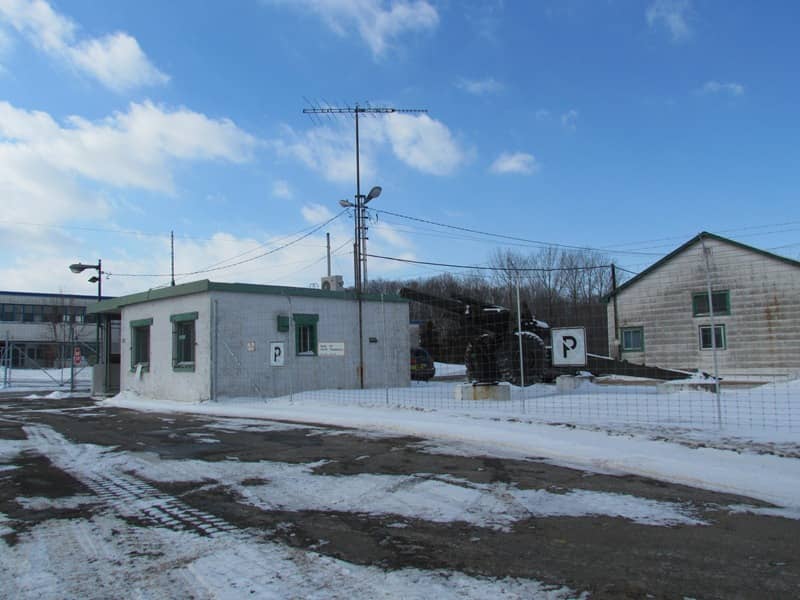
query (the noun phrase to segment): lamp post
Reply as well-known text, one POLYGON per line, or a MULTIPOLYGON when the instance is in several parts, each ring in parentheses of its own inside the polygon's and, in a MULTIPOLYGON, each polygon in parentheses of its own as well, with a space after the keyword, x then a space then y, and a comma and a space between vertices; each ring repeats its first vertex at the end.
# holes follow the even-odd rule
MULTIPOLYGON (((93 269, 97 271, 97 275, 92 276, 88 280, 89 282, 98 284, 98 288, 97 299, 99 303, 102 299, 102 263, 100 259, 98 259, 98 264, 93 264, 75 263, 70 265, 69 268, 72 273, 78 274, 88 269, 93 269)), ((96 362, 100 363, 100 326, 99 315, 96 320, 96 362)))
POLYGON ((357 194, 355 203, 343 199, 339 201, 340 206, 347 208, 355 208, 355 232, 354 255, 354 278, 355 286, 357 291, 362 291, 366 288, 367 282, 367 253, 366 242, 367 238, 366 231, 366 205, 372 200, 381 195, 382 189, 380 186, 374 186, 367 195, 357 194))
POLYGON ((358 307, 359 358, 359 375, 360 387, 364 389, 364 361, 363 338, 363 318, 362 295, 367 282, 366 227, 364 223, 366 208, 366 204, 380 195, 382 191, 381 186, 374 186, 367 195, 360 194, 360 181, 359 181, 355 204, 345 199, 339 201, 340 206, 347 208, 355 208, 354 272, 354 278, 358 307))

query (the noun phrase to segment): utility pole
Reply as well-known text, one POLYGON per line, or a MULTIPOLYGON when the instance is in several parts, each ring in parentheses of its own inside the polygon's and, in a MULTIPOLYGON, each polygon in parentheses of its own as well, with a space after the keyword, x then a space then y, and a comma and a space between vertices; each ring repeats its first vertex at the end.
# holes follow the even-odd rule
POLYGON ((380 187, 373 188, 373 191, 377 189, 377 194, 370 192, 369 197, 362 195, 360 184, 360 149, 359 116, 363 114, 376 116, 381 114, 404 113, 426 113, 427 109, 402 109, 391 107, 382 107, 362 106, 357 103, 353 106, 338 107, 330 106, 316 106, 311 108, 303 109, 303 114, 314 115, 327 115, 331 118, 335 115, 352 115, 355 120, 356 187, 355 204, 355 229, 354 252, 354 279, 358 305, 359 357, 359 374, 360 388, 364 389, 364 362, 362 294, 366 285, 367 258, 366 251, 366 231, 365 218, 366 212, 365 205, 380 192, 380 187))

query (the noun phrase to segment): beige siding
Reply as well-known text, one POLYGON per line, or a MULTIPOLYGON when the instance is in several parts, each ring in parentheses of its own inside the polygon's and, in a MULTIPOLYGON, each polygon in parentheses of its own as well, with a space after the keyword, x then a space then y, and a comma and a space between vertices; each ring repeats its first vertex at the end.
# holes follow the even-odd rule
MULTIPOLYGON (((714 324, 725 325, 728 347, 717 352, 720 373, 724 375, 740 374, 744 375, 789 374, 800 372, 800 267, 720 240, 705 238, 705 244, 709 251, 710 274, 714 291, 730 291, 730 315, 715 315, 714 324)), ((709 372, 713 370, 713 352, 700 349, 698 326, 710 324, 710 317, 693 317, 693 294, 706 291, 706 266, 702 244, 698 241, 617 295, 618 328, 644 327, 644 352, 622 352, 622 358, 635 362, 675 368, 697 368, 709 372)), ((613 301, 608 306, 610 351, 616 352, 613 301)))

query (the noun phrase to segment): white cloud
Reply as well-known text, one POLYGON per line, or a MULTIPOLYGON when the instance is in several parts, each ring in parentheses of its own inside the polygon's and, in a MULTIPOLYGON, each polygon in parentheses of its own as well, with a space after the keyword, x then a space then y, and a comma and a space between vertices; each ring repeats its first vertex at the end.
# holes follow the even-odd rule
POLYGON ((578 110, 572 109, 561 115, 561 123, 563 127, 569 131, 573 131, 574 132, 577 128, 577 123, 579 115, 578 110))
POLYGON ((726 94, 734 97, 743 95, 745 91, 744 86, 738 83, 730 82, 725 83, 712 80, 707 82, 700 88, 699 92, 702 94, 726 94))
POLYGON ((312 204, 306 205, 301 208, 301 212, 304 219, 312 225, 318 225, 331 219, 335 215, 325 206, 320 204, 314 203, 312 204))
POLYGON ((284 180, 276 180, 273 184, 272 191, 272 195, 277 198, 284 199, 289 199, 293 196, 288 182, 284 180))
MULTIPOLYGON (((272 140, 271 145, 278 154, 294 158, 309 168, 321 174, 325 179, 335 182, 345 182, 355 180, 355 152, 354 131, 342 126, 335 128, 324 126, 311 129, 301 134, 294 131, 291 127, 285 126, 282 131, 283 139, 272 140)), ((369 176, 373 171, 369 152, 365 152, 362 144, 361 163, 362 175, 369 176)))
POLYGON ((447 175, 452 173, 467 160, 466 154, 457 143, 446 126, 424 114, 416 115, 395 113, 387 116, 384 120, 386 133, 395 156, 411 167, 423 172, 436 175, 447 175))
POLYGON ((459 88, 473 95, 486 95, 500 92, 504 89, 504 85, 491 77, 474 80, 472 79, 460 78, 456 84, 459 88))
POLYGON ((504 152, 490 165, 490 172, 497 174, 521 174, 528 175, 533 174, 539 171, 540 166, 535 157, 531 154, 519 152, 515 153, 510 153, 504 152))
POLYGON ((114 91, 121 92, 141 86, 165 84, 170 78, 152 65, 140 47, 136 39, 123 32, 117 32, 97 38, 79 39, 77 35, 78 27, 72 20, 58 13, 44 0, 0 0, 0 17, 31 41, 36 47, 72 67, 96 79, 114 91))
POLYGON ((426 0, 392 0, 388 2, 381 0, 283 0, 272 0, 294 8, 300 8, 319 15, 332 30, 342 36, 349 35, 350 29, 355 29, 371 50, 375 57, 381 56, 395 39, 407 32, 430 30, 438 26, 439 16, 435 8, 426 0))
MULTIPOLYGON (((375 176, 374 160, 383 148, 388 147, 397 158, 412 168, 425 173, 437 175, 447 175, 452 173, 466 161, 467 153, 457 142, 446 126, 424 114, 417 115, 393 113, 376 119, 362 120, 360 131, 360 167, 362 180, 375 176)), ((332 182, 349 182, 355 179, 355 149, 354 132, 346 121, 341 126, 335 127, 324 126, 311 129, 301 134, 288 127, 283 127, 283 138, 271 141, 271 145, 279 155, 292 157, 332 182)))
POLYGON ((657 26, 662 26, 668 30, 672 38, 673 42, 680 42, 689 38, 692 32, 688 22, 691 11, 691 6, 689 0, 654 0, 647 9, 645 15, 649 27, 653 28, 657 26))
POLYGON ((215 120, 183 108, 171 111, 148 102, 130 105, 128 112, 118 113, 95 123, 73 115, 62 126, 47 113, 16 108, 7 102, 0 102, 0 195, 4 200, 4 207, 16 220, 55 223, 80 213, 102 217, 107 208, 101 194, 86 187, 83 181, 120 188, 136 188, 165 193, 173 192, 172 167, 178 161, 217 160, 241 162, 249 159, 257 140, 228 120, 215 120))

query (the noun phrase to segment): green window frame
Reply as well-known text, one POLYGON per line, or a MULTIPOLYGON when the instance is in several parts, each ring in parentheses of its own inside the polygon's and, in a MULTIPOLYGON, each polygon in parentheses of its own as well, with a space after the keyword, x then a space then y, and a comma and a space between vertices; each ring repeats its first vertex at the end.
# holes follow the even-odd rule
POLYGON ((318 352, 317 339, 317 326, 319 318, 318 314, 293 314, 293 320, 295 324, 295 354, 298 356, 316 356, 318 352))
MULTIPOLYGON (((730 315, 730 293, 728 289, 723 291, 712 291, 712 305, 715 315, 730 315)), ((708 303, 708 292, 693 293, 692 302, 693 317, 708 316, 710 313, 708 303)))
POLYGON ((152 317, 146 319, 132 320, 130 323, 130 335, 131 343, 130 348, 131 360, 130 371, 135 371, 138 365, 141 365, 143 371, 148 371, 150 363, 150 332, 153 321, 152 317))
POLYGON ((185 313, 174 314, 169 317, 172 324, 172 365, 173 371, 193 372, 195 368, 196 340, 196 322, 198 318, 198 311, 185 313))
POLYGON ((621 350, 627 352, 640 352, 644 350, 644 327, 628 327, 621 329, 621 350))
MULTIPOLYGON (((699 335, 699 345, 701 350, 712 350, 711 325, 702 325, 698 327, 699 335)), ((721 350, 727 349, 727 334, 725 324, 714 324, 716 349, 721 350)))

